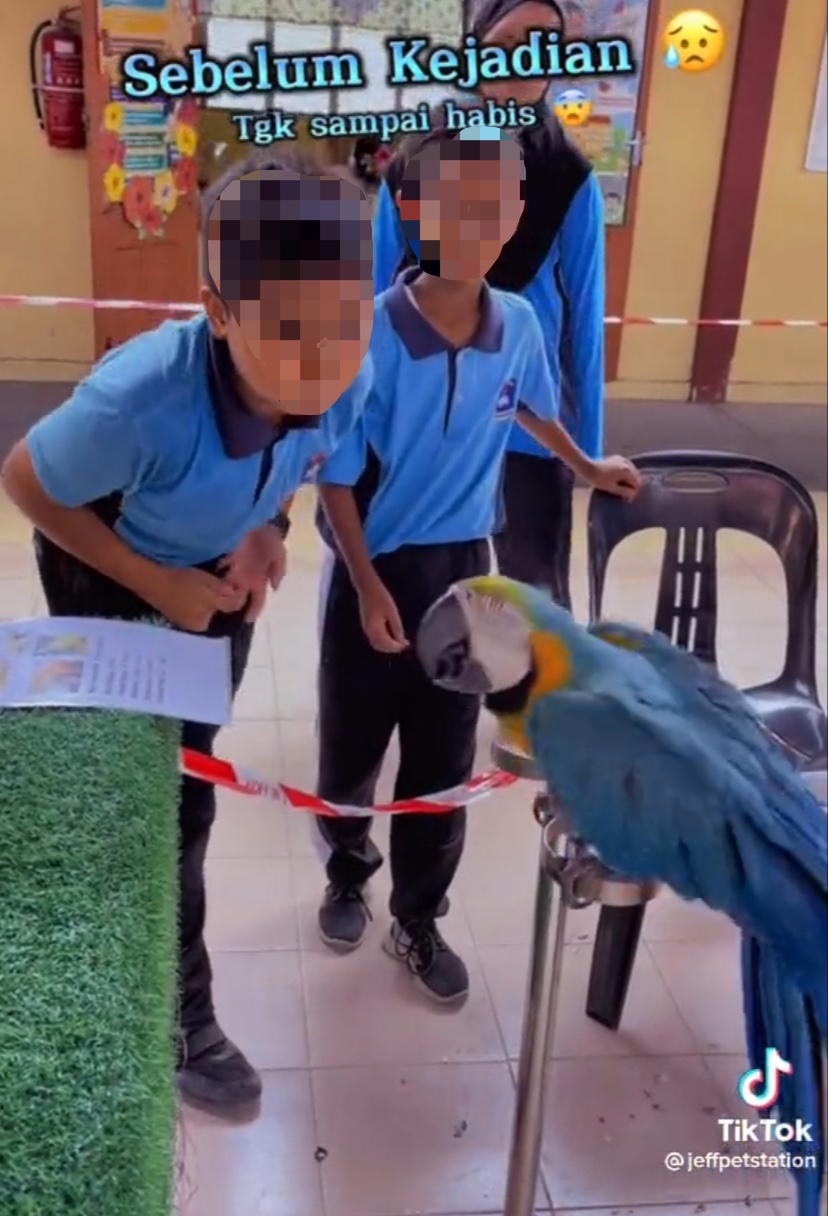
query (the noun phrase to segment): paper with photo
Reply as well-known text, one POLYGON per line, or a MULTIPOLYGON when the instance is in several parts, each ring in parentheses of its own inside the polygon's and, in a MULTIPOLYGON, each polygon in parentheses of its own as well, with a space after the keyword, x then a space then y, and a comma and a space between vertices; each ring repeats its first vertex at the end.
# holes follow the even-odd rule
POLYGON ((230 648, 227 640, 195 636, 159 626, 88 618, 54 618, 0 623, 0 707, 84 707, 144 713, 220 726, 230 721, 231 705, 230 648))

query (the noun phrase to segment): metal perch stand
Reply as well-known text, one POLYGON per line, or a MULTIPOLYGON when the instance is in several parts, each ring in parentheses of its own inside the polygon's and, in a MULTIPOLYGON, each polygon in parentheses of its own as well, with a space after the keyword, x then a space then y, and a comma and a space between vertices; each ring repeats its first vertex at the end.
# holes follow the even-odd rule
MULTIPOLYGON (((548 1062, 552 1052, 561 973, 567 910, 585 908, 597 901, 617 905, 643 904, 655 894, 655 887, 615 876, 569 829, 565 813, 549 790, 536 794, 533 811, 541 827, 541 836, 529 973, 520 1051, 515 1110, 506 1189, 504 1216, 534 1216, 540 1165, 548 1062)), ((542 780, 532 758, 495 743, 493 756, 500 769, 534 781, 542 780)))

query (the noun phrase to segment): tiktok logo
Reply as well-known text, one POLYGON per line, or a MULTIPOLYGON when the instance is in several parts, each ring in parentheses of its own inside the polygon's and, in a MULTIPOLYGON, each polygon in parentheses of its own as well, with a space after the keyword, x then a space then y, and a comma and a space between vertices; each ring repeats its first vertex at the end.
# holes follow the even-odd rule
POLYGON ((792 1075, 793 1065, 785 1060, 775 1048, 768 1048, 765 1052, 765 1068, 750 1069, 741 1076, 738 1083, 738 1092, 743 1102, 755 1109, 763 1110, 775 1106, 779 1097, 781 1075, 792 1075))

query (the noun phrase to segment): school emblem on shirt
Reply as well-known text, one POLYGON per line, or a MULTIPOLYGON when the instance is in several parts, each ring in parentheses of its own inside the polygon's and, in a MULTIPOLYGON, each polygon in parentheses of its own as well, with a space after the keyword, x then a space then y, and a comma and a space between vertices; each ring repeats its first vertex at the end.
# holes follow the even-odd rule
POLYGON ((496 402, 495 411, 495 416, 496 420, 504 420, 513 416, 515 405, 516 382, 513 378, 505 383, 501 389, 496 402))
POLYGON ((325 458, 325 453, 318 453, 309 460, 306 466, 303 478, 303 483, 309 483, 315 481, 319 470, 324 462, 325 458))

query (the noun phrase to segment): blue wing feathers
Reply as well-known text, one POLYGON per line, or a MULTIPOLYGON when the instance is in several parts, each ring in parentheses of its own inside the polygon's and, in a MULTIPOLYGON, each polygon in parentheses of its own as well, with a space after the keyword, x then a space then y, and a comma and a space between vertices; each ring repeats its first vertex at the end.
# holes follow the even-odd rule
POLYGON ((798 1119, 810 1125, 812 1138, 789 1142, 787 1146, 792 1153, 816 1157, 816 1167, 795 1170, 801 1216, 814 1216, 818 1213, 822 1173, 824 1169, 824 1145, 821 1130, 823 1105, 822 1058, 825 1028, 820 1029, 813 1005, 792 980, 782 959, 772 950, 755 939, 744 937, 742 952, 744 1008, 748 1051, 752 1066, 763 1068, 767 1049, 774 1048, 793 1065, 792 1075, 781 1077, 779 1097, 775 1112, 778 1121, 795 1125, 798 1119))
MULTIPOLYGON (((677 712, 638 710, 629 701, 565 690, 540 699, 530 717, 529 734, 544 773, 572 813, 577 829, 609 865, 635 877, 664 880, 685 898, 702 900, 791 956, 801 974, 824 975, 828 902, 824 838, 805 850, 792 850, 790 835, 779 826, 758 788, 711 746, 708 737, 677 712), (629 774, 633 774, 637 798, 629 796, 629 774)), ((803 796, 810 806, 811 796, 803 785, 803 796)))
POLYGON ((786 846, 795 848, 817 879, 824 878, 826 866, 826 832, 824 812, 812 794, 807 790, 781 747, 757 717, 745 695, 721 678, 714 669, 686 651, 673 645, 665 636, 632 626, 603 621, 593 624, 588 631, 596 638, 607 640, 620 637, 636 647, 638 653, 671 687, 679 697, 687 713, 701 719, 708 728, 716 733, 718 748, 726 750, 733 763, 752 780, 759 781, 767 791, 773 791, 768 814, 778 821, 786 846), (789 832, 800 839, 791 841, 789 832))
MULTIPOLYGON (((762 1067, 765 1049, 774 1047, 793 1064, 793 1075, 782 1079, 777 1118, 794 1124, 797 1118, 813 1125, 816 1141, 786 1148, 806 1154, 822 1154, 822 1051, 828 1032, 828 835, 825 813, 739 692, 663 638, 636 653, 615 647, 594 628, 593 637, 585 635, 576 677, 568 688, 542 696, 530 710, 527 733, 544 775, 570 812, 575 829, 611 867, 636 878, 663 880, 684 897, 701 900, 730 916, 743 929, 743 988, 748 1049, 756 1067, 762 1067)), ((821 1167, 795 1170, 801 1216, 817 1216, 821 1183, 821 1167)))

